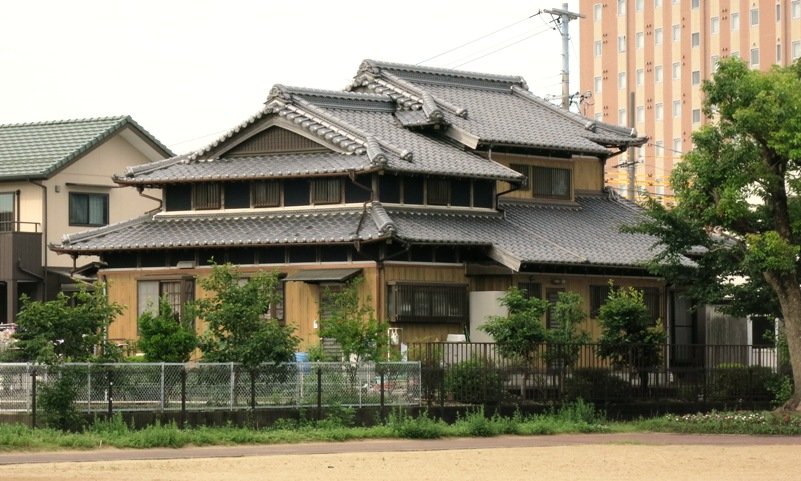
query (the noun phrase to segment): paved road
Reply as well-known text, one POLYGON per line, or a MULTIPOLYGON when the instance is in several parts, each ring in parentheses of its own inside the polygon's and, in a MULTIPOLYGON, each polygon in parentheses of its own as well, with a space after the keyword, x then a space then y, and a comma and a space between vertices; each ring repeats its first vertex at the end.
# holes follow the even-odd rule
POLYGON ((395 452, 534 447, 605 444, 680 445, 711 445, 734 446, 775 445, 801 445, 801 436, 692 435, 657 433, 628 433, 624 434, 583 434, 532 436, 504 436, 489 438, 454 438, 434 440, 366 440, 360 441, 265 445, 251 445, 144 449, 101 449, 89 451, 29 452, 0 453, 0 465, 40 463, 112 461, 127 460, 184 459, 257 456, 385 452, 395 452))

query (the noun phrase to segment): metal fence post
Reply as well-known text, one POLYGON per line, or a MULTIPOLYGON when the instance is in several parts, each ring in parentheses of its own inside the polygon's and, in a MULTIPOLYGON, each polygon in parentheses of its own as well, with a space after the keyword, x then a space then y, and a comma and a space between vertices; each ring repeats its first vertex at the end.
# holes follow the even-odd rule
POLYGON ((385 378, 384 369, 382 365, 379 372, 380 392, 380 416, 382 421, 384 420, 385 414, 384 416, 385 406, 385 378))
POLYGON ((91 380, 92 378, 91 363, 87 363, 87 413, 92 413, 92 385, 91 380))
POLYGON ((186 367, 182 366, 180 375, 181 385, 181 400, 180 423, 180 428, 184 429, 185 425, 186 411, 186 380, 187 376, 186 367))
POLYGON ((160 394, 160 408, 163 413, 165 406, 165 364, 163 361, 161 364, 160 394))
POLYGON ((113 374, 112 367, 108 367, 107 375, 108 387, 108 417, 111 418, 113 411, 113 374))
POLYGON ((34 367, 31 373, 31 401, 32 405, 31 418, 31 426, 34 430, 37 426, 37 371, 34 367))
POLYGON ((230 385, 230 389, 229 406, 230 410, 234 410, 234 400, 235 392, 236 378, 235 367, 233 362, 229 363, 230 369, 230 377, 229 381, 230 385))
POLYGON ((319 421, 322 417, 322 368, 318 365, 317 372, 317 418, 319 421))
POLYGON ((255 392, 256 384, 256 370, 251 368, 250 373, 250 404, 251 410, 255 412, 256 402, 256 396, 255 392))

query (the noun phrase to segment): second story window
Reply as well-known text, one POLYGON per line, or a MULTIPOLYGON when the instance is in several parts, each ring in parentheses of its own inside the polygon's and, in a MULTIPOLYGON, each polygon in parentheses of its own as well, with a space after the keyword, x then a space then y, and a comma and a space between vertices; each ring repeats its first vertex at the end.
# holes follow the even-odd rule
POLYGON ((221 209, 221 193, 220 184, 212 183, 203 183, 193 185, 192 198, 192 204, 194 209, 221 209))
POLYGON ((532 177, 529 182, 532 188, 533 197, 540 197, 560 199, 571 199, 571 169, 535 166, 532 166, 532 177))
POLYGON ((451 184, 448 179, 428 178, 426 184, 426 188, 427 204, 432 205, 446 205, 450 204, 451 194, 451 184))
POLYGON ((252 190, 252 203, 253 207, 276 207, 280 205, 280 183, 277 181, 258 181, 253 183, 252 190))
POLYGON ((16 219, 15 212, 16 195, 12 192, 8 192, 4 193, 0 193, 0 232, 15 231, 15 223, 16 219))
POLYGON ((102 226, 108 224, 109 198, 108 194, 86 193, 69 193, 69 225, 74 226, 102 226))
POLYGON ((342 182, 340 178, 322 178, 312 180, 312 204, 330 204, 342 202, 342 182))

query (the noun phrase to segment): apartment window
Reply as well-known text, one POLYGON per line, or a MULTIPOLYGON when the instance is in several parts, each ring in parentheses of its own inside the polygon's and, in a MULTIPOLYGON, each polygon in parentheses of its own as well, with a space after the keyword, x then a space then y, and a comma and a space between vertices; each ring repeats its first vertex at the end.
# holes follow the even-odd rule
POLYGON ((644 0, 636 0, 635 3, 635 7, 636 11, 642 11, 644 7, 644 0))
POLYGON ((700 123, 701 119, 701 110, 699 109, 693 109, 692 112, 692 122, 695 123, 700 123))
POLYGON ((657 103, 654 108, 655 112, 655 120, 659 121, 663 120, 663 104, 661 103, 657 103))
POLYGON ((734 12, 730 14, 731 24, 731 31, 735 31, 739 30, 740 24, 739 12, 734 12))
POLYGON ((253 183, 252 188, 252 205, 255 207, 276 207, 280 205, 280 183, 277 181, 258 181, 253 183))
POLYGON ((74 226, 102 226, 108 224, 109 198, 109 194, 85 193, 69 193, 69 225, 74 226))
POLYGON ((661 45, 663 41, 663 29, 661 28, 656 28, 654 31, 654 39, 655 45, 661 45))
POLYGON ((186 305, 194 300, 195 296, 195 281, 193 277, 185 277, 180 279, 155 280, 139 281, 137 285, 137 314, 140 316, 145 313, 157 314, 160 300, 165 299, 169 305, 176 320, 182 320, 186 314, 186 305))
POLYGON ((644 106, 637 106, 636 109, 636 122, 639 123, 643 123, 645 120, 645 110, 644 106))
POLYGON ((593 20, 597 22, 601 20, 602 12, 602 5, 601 3, 597 3, 593 5, 593 20))
POLYGON ((635 45, 637 49, 642 49, 644 46, 644 33, 642 32, 637 32, 635 35, 635 45))
POLYGON ((680 41, 681 33, 681 26, 678 24, 672 26, 672 42, 676 42, 680 41))
POLYGON ((691 8, 696 9, 700 7, 700 0, 692 0, 691 4, 691 8))
POLYGON ((681 114, 681 101, 679 100, 674 100, 672 104, 672 114, 674 118, 679 118, 681 114))
POLYGON ((718 68, 719 58, 720 57, 716 55, 712 55, 710 59, 710 64, 712 72, 716 72, 718 68))
POLYGON ((776 3, 776 21, 779 22, 781 21, 781 4, 776 3))
POLYGON ((535 197, 539 197, 563 199, 571 199, 571 169, 533 166, 531 180, 532 192, 535 197))
POLYGON ((720 25, 720 21, 719 17, 715 16, 716 17, 711 17, 711 22, 710 29, 712 34, 718 34, 719 32, 720 25))
POLYGON ((602 42, 600 41, 595 41, 594 44, 594 55, 599 58, 602 54, 602 42))
POLYGON ((626 72, 620 72, 618 75, 618 88, 621 89, 626 89, 626 85, 627 81, 626 76, 626 72))
POLYGON ((622 126, 626 126, 627 124, 627 117, 626 119, 627 112, 625 108, 622 108, 618 110, 618 124, 622 126))
POLYGON ((801 58, 801 41, 794 41, 791 46, 792 50, 792 56, 793 60, 795 60, 799 58, 801 58))
POLYGON ((692 85, 696 85, 700 84, 700 71, 696 70, 691 72, 691 77, 692 85))
POLYGON ((751 26, 755 26, 759 24, 759 12, 758 8, 754 8, 750 10, 750 22, 751 26))
POLYGON ((759 48, 752 48, 750 52, 750 62, 752 66, 758 66, 760 62, 759 48))
POLYGON ((679 157, 682 151, 682 142, 681 138, 675 138, 673 139, 672 148, 674 154, 673 157, 679 157))
POLYGON ((636 72, 636 84, 641 87, 644 83, 644 69, 637 69, 636 72))
POLYGON ((596 93, 600 93, 602 88, 602 77, 598 76, 594 77, 594 90, 596 93))
POLYGON ((663 78, 663 68, 660 64, 659 66, 655 66, 654 71, 654 78, 655 82, 662 82, 663 78))
POLYGON ((467 323, 469 319, 468 296, 467 286, 463 284, 395 284, 388 286, 389 296, 388 303, 389 319, 393 322, 435 323, 467 323))
POLYGON ((700 33, 698 32, 693 32, 691 36, 691 43, 692 47, 698 47, 700 44, 700 33))
POLYGON ((618 44, 618 51, 621 52, 625 52, 626 50, 626 37, 627 36, 623 35, 622 36, 618 36, 617 40, 618 44))
POLYGON ((661 7, 662 3, 662 1, 660 0, 654 0, 654 6, 657 7, 661 7))
POLYGON ((5 232, 13 231, 17 230, 15 225, 16 219, 15 207, 16 203, 16 194, 12 192, 7 192, 3 193, 0 193, 0 231, 5 232))
POLYGON ((626 13, 626 1, 624 0, 618 0, 617 3, 617 14, 620 15, 625 15, 626 13))
POLYGON ((338 178, 324 178, 320 179, 314 179, 312 182, 312 204, 325 204, 340 203, 342 200, 342 181, 338 178))
POLYGON ((451 198, 451 183, 449 179, 439 178, 430 178, 426 180, 426 186, 427 204, 432 205, 449 205, 451 198))
POLYGON ((660 140, 656 140, 658 141, 655 141, 655 155, 658 156, 663 156, 664 154, 664 141, 660 140))
POLYGON ((221 208, 221 189, 219 183, 202 183, 193 185, 192 194, 192 202, 193 208, 198 210, 209 209, 217 209, 221 208))
POLYGON ((676 80, 680 79, 681 75, 681 64, 678 62, 676 62, 672 64, 672 77, 675 81, 676 80))
POLYGON ((791 2, 791 6, 792 16, 794 18, 801 18, 801 0, 795 0, 791 2))
POLYGON ((781 44, 777 44, 776 47, 776 61, 777 63, 781 63, 782 59, 782 48, 781 44))

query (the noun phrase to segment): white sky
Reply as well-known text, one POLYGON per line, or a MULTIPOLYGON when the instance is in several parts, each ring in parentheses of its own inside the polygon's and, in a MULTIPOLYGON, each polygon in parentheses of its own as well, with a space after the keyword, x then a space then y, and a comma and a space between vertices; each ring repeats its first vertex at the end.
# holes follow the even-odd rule
MULTIPOLYGON (((0 124, 128 114, 178 154, 202 146, 259 110, 273 84, 339 90, 349 83, 364 58, 414 64, 512 24, 517 24, 477 42, 424 63, 424 65, 524 76, 535 95, 560 95, 561 38, 546 14, 529 18, 540 9, 561 8, 563 1, 463 0, 328 1, 152 0, 0 0, 0 124)), ((578 91, 578 21, 571 22, 571 92, 578 91)), ((569 1, 571 11, 578 11, 578 0, 569 1)))

